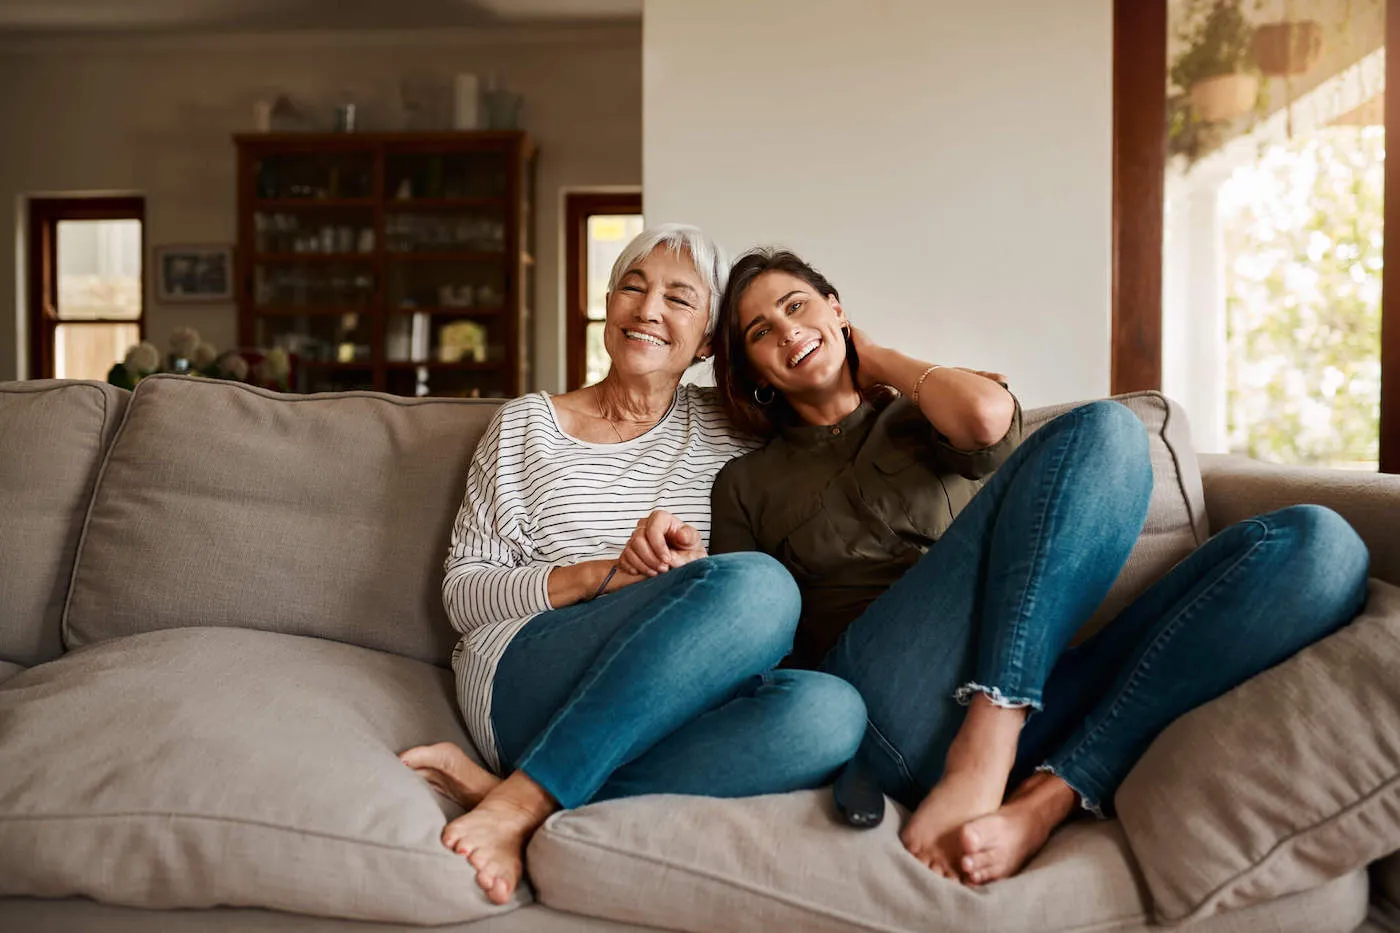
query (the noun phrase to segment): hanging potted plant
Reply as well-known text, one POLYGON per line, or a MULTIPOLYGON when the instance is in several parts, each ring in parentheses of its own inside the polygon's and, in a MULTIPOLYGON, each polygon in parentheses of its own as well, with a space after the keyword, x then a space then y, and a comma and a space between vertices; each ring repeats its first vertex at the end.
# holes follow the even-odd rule
POLYGON ((1205 14, 1184 37, 1188 46, 1172 65, 1170 79, 1188 94, 1197 119, 1210 123, 1230 121, 1251 111, 1255 106, 1259 92, 1259 77, 1253 72, 1250 51, 1253 31, 1240 10, 1238 0, 1214 0, 1205 14))
POLYGON ((1297 76, 1307 72, 1318 62, 1323 50, 1323 27, 1313 19, 1262 24, 1255 28, 1252 44, 1254 60, 1262 74, 1269 77, 1297 76))

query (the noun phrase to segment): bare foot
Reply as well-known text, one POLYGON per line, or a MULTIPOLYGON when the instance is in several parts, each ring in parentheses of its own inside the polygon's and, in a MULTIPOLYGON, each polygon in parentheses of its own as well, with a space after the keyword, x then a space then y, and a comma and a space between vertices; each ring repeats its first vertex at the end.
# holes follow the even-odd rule
POLYGON ((460 748, 448 742, 410 748, 399 756, 402 762, 421 776, 439 793, 455 801, 468 810, 474 807, 502 780, 476 763, 460 748))
POLYGON ((449 823, 441 834, 444 845, 462 856, 477 870, 476 881, 494 904, 506 904, 519 884, 524 870, 523 859, 525 846, 534 832, 557 806, 553 799, 525 774, 517 771, 487 794, 474 809, 449 823))
POLYGON ((964 854, 959 865, 967 882, 978 885, 1013 876, 1044 846, 1054 828, 1066 819, 1076 804, 1077 794, 1059 778, 1050 773, 1037 773, 1023 782, 1007 803, 994 813, 972 821, 962 827, 960 841, 964 854))
POLYGON ((1000 782, 990 779, 979 771, 960 771, 946 773, 919 805, 901 832, 900 837, 905 848, 921 862, 943 877, 951 879, 959 879, 958 865, 963 853, 963 842, 960 830, 968 821, 994 812, 1001 805, 1005 778, 1000 782))
POLYGON ((965 719, 948 751, 944 773, 912 815, 899 836, 905 848, 921 862, 946 879, 959 879, 959 866, 964 853, 961 829, 964 824, 995 811, 1002 805, 1020 731, 1027 712, 1024 708, 1009 709, 993 705, 985 695, 979 694, 972 699, 965 719))

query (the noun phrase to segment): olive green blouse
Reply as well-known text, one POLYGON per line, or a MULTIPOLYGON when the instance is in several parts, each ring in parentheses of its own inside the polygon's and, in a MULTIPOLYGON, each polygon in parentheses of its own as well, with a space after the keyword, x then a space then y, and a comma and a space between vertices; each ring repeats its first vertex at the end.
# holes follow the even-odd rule
POLYGON ((803 609, 791 663, 816 667, 852 620, 910 567, 944 532, 989 476, 1019 444, 1022 428, 1019 402, 1008 435, 988 448, 966 452, 952 446, 907 398, 898 398, 879 410, 866 402, 835 425, 786 427, 764 447, 729 462, 719 473, 712 491, 711 554, 759 549, 784 563, 801 588, 803 609))

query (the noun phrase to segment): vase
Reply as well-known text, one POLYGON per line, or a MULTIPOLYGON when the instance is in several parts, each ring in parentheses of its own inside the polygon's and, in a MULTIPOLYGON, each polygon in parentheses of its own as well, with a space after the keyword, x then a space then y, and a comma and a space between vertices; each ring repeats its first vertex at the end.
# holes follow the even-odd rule
POLYGON ((1193 111, 1199 120, 1210 123, 1230 121, 1252 110, 1258 98, 1259 80, 1255 75, 1243 73, 1233 73, 1208 78, 1193 84, 1189 92, 1193 111))

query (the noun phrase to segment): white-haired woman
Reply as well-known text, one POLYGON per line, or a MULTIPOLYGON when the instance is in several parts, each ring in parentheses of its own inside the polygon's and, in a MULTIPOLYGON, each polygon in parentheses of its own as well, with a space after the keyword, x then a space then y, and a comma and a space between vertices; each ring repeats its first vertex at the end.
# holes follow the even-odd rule
POLYGON ((612 365, 602 382, 562 395, 530 394, 502 406, 476 449, 446 564, 443 598, 454 627, 465 634, 454 655, 460 705, 476 746, 501 779, 448 743, 410 749, 400 757, 441 791, 470 809, 444 829, 443 844, 468 858, 490 900, 506 903, 521 878, 523 846, 551 812, 596 800, 653 793, 747 796, 819 786, 853 755, 865 731, 865 708, 857 692, 842 680, 817 672, 773 669, 790 650, 801 606, 795 582, 777 561, 756 552, 707 557, 711 481, 724 463, 757 443, 731 430, 714 390, 680 383, 688 367, 706 358, 729 266, 714 244, 693 226, 667 225, 644 231, 627 246, 611 271, 603 340, 612 365))

